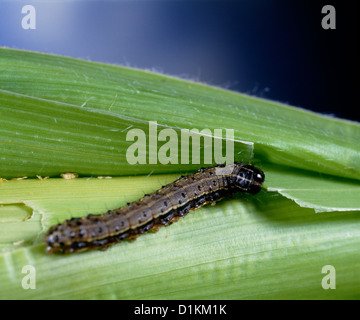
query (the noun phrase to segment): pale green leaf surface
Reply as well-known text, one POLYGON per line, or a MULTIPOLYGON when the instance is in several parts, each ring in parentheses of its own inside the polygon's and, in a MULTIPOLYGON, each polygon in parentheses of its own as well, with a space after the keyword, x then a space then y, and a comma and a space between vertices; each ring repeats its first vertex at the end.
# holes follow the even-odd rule
POLYGON ((326 175, 313 172, 306 172, 289 168, 279 167, 267 164, 262 168, 266 173, 266 185, 269 185, 268 191, 276 191, 288 198, 293 200, 303 207, 313 208, 316 212, 335 211, 358 211, 360 207, 360 183, 356 180, 349 179, 326 175))
MULTIPOLYGON (((1 204, 11 193, 13 202, 23 201, 34 208, 32 218, 18 223, 30 224, 33 219, 38 222, 41 216, 41 224, 33 233, 34 244, 5 246, 0 256, 0 282, 2 286, 0 298, 15 299, 77 299, 111 298, 124 299, 201 299, 284 298, 307 299, 311 298, 328 299, 359 298, 359 285, 360 255, 356 249, 360 244, 360 228, 359 212, 325 213, 315 215, 313 210, 302 208, 292 201, 274 193, 264 191, 255 196, 242 196, 194 211, 176 223, 157 232, 144 235, 132 243, 124 242, 114 246, 107 250, 65 255, 48 255, 44 253, 45 246, 38 238, 45 228, 60 219, 85 213, 90 206, 100 212, 140 195, 136 185, 141 184, 146 192, 157 189, 159 185, 172 180, 175 176, 150 176, 152 177, 117 178, 106 181, 97 179, 82 179, 57 181, 59 179, 12 181, 1 183, 1 204), (337 273, 337 289, 328 291, 321 288, 322 267, 329 264, 335 265, 337 273), (24 290, 20 284, 23 278, 22 267, 30 264, 36 268, 36 290, 24 290), (67 205, 58 206, 61 200, 67 205), (57 192, 63 195, 62 199, 57 196, 57 192), (101 186, 108 185, 105 191, 101 186)), ((5 226, 9 223, 2 214, 1 226, 5 226)), ((14 240, 19 241, 18 234, 14 234, 14 240)), ((17 218, 25 217, 25 212, 17 218)))

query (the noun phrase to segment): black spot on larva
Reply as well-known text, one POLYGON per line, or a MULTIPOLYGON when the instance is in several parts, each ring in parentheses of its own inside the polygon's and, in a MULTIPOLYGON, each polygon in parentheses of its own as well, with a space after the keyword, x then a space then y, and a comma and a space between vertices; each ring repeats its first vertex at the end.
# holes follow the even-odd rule
POLYGON ((162 187, 163 191, 143 195, 149 198, 146 202, 141 200, 131 203, 127 203, 128 208, 122 209, 108 210, 105 214, 98 216, 91 214, 82 218, 73 218, 49 229, 45 237, 45 241, 48 245, 47 252, 73 252, 96 248, 102 248, 125 239, 133 239, 137 236, 148 231, 154 227, 157 228, 162 225, 168 225, 176 218, 184 216, 191 210, 202 206, 207 203, 217 201, 224 197, 231 197, 234 192, 245 192, 251 194, 257 194, 261 189, 265 176, 262 171, 252 166, 239 163, 229 164, 229 170, 222 170, 229 173, 219 178, 215 177, 217 167, 225 167, 224 164, 213 167, 200 169, 194 174, 179 178, 174 182, 162 187), (130 220, 134 222, 134 218, 138 218, 130 229, 122 232, 122 228, 129 225, 130 220), (178 204, 173 208, 169 200, 170 196, 178 204), (180 187, 180 193, 176 192, 180 187), (136 216, 140 213, 140 217, 136 216))
POLYGON ((144 227, 144 231, 148 231, 152 228, 153 224, 154 223, 150 223, 148 224, 144 227))
POLYGON ((139 228, 139 233, 142 234, 148 231, 153 227, 154 224, 151 220, 151 222, 144 225, 140 227, 139 228))
POLYGON ((220 199, 220 194, 219 192, 216 192, 212 193, 208 195, 206 200, 209 201, 215 201, 219 199, 220 199))
POLYGON ((130 232, 125 232, 123 233, 122 233, 113 237, 114 241, 120 241, 125 239, 129 237, 130 236, 130 232))
POLYGON ((48 245, 52 245, 55 244, 55 240, 53 236, 52 235, 48 235, 45 240, 48 245))
POLYGON ((77 249, 81 249, 86 247, 87 245, 87 243, 85 242, 75 242, 74 244, 73 242, 72 248, 76 250, 77 249))
POLYGON ((80 238, 84 237, 86 233, 86 230, 84 229, 80 229, 78 234, 80 238))
POLYGON ((107 238, 103 239, 99 239, 95 240, 90 244, 97 246, 103 246, 107 244, 109 239, 105 239, 107 238))
POLYGON ((174 213, 175 212, 171 211, 170 212, 165 215, 166 216, 161 217, 159 222, 161 223, 159 224, 166 225, 174 218, 174 213))
POLYGON ((190 208, 190 203, 189 203, 184 206, 180 208, 179 207, 178 213, 177 215, 182 217, 183 216, 187 214, 190 210, 191 206, 190 208))
POLYGON ((204 195, 200 197, 199 197, 196 202, 197 206, 200 206, 206 202, 205 195, 204 195))

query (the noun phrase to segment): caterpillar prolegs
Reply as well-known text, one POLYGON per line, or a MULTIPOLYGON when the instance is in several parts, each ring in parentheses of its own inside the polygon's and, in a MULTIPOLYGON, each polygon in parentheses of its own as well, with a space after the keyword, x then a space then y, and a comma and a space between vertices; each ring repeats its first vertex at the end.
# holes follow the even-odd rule
POLYGON ((85 217, 69 219, 60 224, 52 226, 45 235, 45 241, 47 245, 46 252, 50 253, 59 252, 70 253, 93 249, 102 249, 126 239, 134 239, 138 236, 150 230, 154 230, 164 225, 168 225, 187 214, 191 210, 196 209, 208 203, 214 203, 236 192, 243 192, 255 194, 261 190, 265 177, 264 173, 259 169, 253 166, 235 162, 235 164, 215 166, 201 169, 193 174, 183 176, 153 193, 149 194, 138 200, 118 209, 108 211, 101 215, 90 214, 85 217))

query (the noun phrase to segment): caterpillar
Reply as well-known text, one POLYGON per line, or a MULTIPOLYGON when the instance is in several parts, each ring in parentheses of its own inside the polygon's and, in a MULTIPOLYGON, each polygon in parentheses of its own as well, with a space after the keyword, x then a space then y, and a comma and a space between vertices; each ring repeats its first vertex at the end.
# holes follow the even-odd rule
POLYGON ((263 171, 251 165, 235 162, 235 164, 221 165, 201 169, 193 174, 181 177, 151 194, 147 194, 141 199, 118 209, 108 211, 101 215, 90 214, 85 217, 73 218, 51 227, 46 234, 44 240, 47 245, 46 252, 51 253, 60 252, 67 253, 78 252, 93 249, 104 249, 125 239, 133 240, 138 236, 150 230, 155 231, 161 226, 171 224, 187 214, 191 210, 196 209, 208 203, 214 203, 237 192, 245 192, 251 194, 256 194, 261 190, 265 177, 263 171))

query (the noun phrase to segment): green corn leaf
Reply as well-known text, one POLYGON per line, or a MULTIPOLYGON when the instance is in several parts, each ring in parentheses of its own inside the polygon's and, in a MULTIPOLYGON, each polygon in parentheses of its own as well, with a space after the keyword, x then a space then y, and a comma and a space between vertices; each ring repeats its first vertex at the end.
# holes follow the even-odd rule
POLYGON ((0 48, 0 180, 0 299, 98 298, 137 299, 282 299, 358 299, 360 283, 359 226, 360 154, 359 150, 360 128, 358 123, 327 117, 293 107, 175 78, 149 72, 49 55, 0 48), (197 164, 164 165, 160 164, 130 165, 125 154, 133 142, 126 139, 127 132, 135 128, 148 134, 150 121, 157 121, 156 136, 164 129, 172 129, 180 135, 181 129, 234 129, 234 160, 254 163, 263 169, 266 175, 265 190, 254 196, 241 196, 196 210, 176 223, 157 232, 141 236, 133 243, 123 242, 107 250, 68 255, 46 255, 42 237, 50 226, 63 220, 92 213, 99 214, 137 199, 184 174, 200 168, 197 164), (322 284, 326 275, 322 269, 329 264, 336 269, 336 289, 324 289, 322 284), (36 269, 36 289, 23 289, 28 264, 36 269), (77 172, 81 178, 71 180, 59 179, 60 173, 77 172), (10 180, 26 176, 32 179, 10 180))
POLYGON ((44 253, 45 245, 41 241, 44 232, 49 226, 71 216, 80 216, 89 212, 100 213, 138 198, 144 192, 149 192, 174 179, 173 175, 104 179, 83 179, 67 180, 59 179, 11 181, 1 184, 1 204, 6 199, 13 203, 1 207, 1 231, 0 280, 2 287, 0 298, 73 299, 115 298, 120 299, 274 299, 328 299, 359 298, 359 280, 360 256, 357 249, 360 243, 360 227, 359 212, 331 212, 315 214, 312 209, 302 208, 292 201, 274 193, 262 191, 258 196, 240 196, 235 199, 221 202, 214 207, 206 206, 191 213, 176 223, 157 232, 143 235, 134 242, 123 242, 106 250, 64 255, 49 255, 44 253), (337 289, 324 291, 322 284, 322 268, 327 265, 335 266, 337 289), (36 271, 36 289, 23 289, 22 282, 26 274, 22 272, 23 266, 32 265, 36 271), (18 220, 18 232, 14 234, 8 226, 18 220), (31 219, 23 221, 32 212, 31 219), (33 242, 28 241, 32 233, 33 242), (143 190, 138 189, 139 184, 143 186, 143 190), (14 222, 9 221, 11 215, 14 222))
MULTIPOLYGON (((66 157, 71 165, 81 169, 84 174, 115 175, 138 173, 148 174, 154 168, 150 166, 131 166, 123 160, 125 153, 118 144, 118 140, 124 141, 125 122, 128 121, 128 126, 135 126, 134 122, 155 121, 164 126, 187 129, 233 129, 235 140, 255 143, 255 159, 264 162, 269 162, 354 179, 360 179, 360 157, 358 147, 360 136, 360 127, 358 123, 323 116, 304 110, 196 83, 138 70, 49 55, 6 49, 0 49, 0 89, 23 96, 8 97, 7 92, 1 91, 1 123, 3 143, 22 142, 24 147, 31 147, 30 138, 37 147, 38 161, 40 168, 28 168, 24 172, 26 176, 45 175, 53 175, 54 171, 46 166, 47 157, 41 157, 42 152, 49 154, 49 147, 53 151, 70 143, 66 157), (85 166, 88 159, 84 159, 84 148, 87 156, 116 157, 121 166, 113 166, 112 170, 99 168, 98 163, 85 166), (26 120, 21 123, 24 127, 11 128, 15 121, 6 121, 7 116, 26 120), (91 118, 99 118, 96 124, 100 130, 94 129, 91 118), (14 109, 14 98, 23 106, 14 109), (28 135, 28 130, 33 133, 36 127, 40 133, 36 135, 28 135), (30 103, 32 108, 24 109, 30 103), (48 109, 46 114, 41 107, 48 109), (89 152, 92 146, 95 153, 89 152)), ((14 149, 6 144, 2 149, 2 158, 4 162, 1 168, 0 176, 8 176, 8 171, 19 165, 19 158, 9 151, 14 149)), ((168 166, 162 166, 165 172, 168 166)), ((179 169, 174 166, 171 170, 179 169)))

